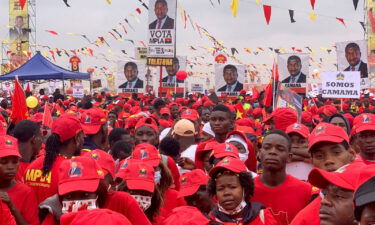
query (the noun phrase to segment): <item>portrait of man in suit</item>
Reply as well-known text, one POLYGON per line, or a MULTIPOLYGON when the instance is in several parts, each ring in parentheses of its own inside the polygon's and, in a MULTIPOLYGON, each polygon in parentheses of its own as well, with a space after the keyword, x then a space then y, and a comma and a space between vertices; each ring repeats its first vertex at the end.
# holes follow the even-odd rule
POLYGON ((220 92, 238 92, 242 90, 243 88, 243 84, 238 81, 238 75, 237 68, 233 65, 229 64, 225 66, 223 70, 223 76, 226 83, 227 84, 217 90, 220 92))
POLYGON ((368 76, 368 72, 367 63, 364 63, 361 59, 361 51, 359 45, 356 43, 353 42, 346 45, 345 50, 345 56, 349 64, 349 68, 348 66, 344 71, 360 71, 361 77, 362 78, 367 78, 368 76))
POLYGON ((82 176, 82 169, 79 167, 77 162, 76 161, 72 161, 71 163, 71 167, 69 171, 69 176, 72 177, 77 177, 82 176))
POLYGON ((166 0, 158 0, 155 2, 155 6, 154 11, 157 18, 157 19, 150 24, 149 25, 149 29, 174 29, 174 19, 171 18, 167 15, 168 11, 168 5, 166 0))
POLYGON ((174 58, 173 61, 172 66, 167 66, 165 67, 168 75, 163 78, 162 79, 162 83, 167 83, 167 86, 175 86, 176 80, 178 84, 179 83, 184 83, 184 81, 182 80, 177 79, 176 74, 179 71, 180 67, 178 58, 174 58))
POLYGON ((287 61, 287 69, 290 75, 281 82, 284 83, 306 83, 306 75, 302 73, 301 68, 302 70, 302 64, 301 59, 299 56, 293 55, 289 57, 287 61))
POLYGON ((24 21, 22 16, 16 16, 15 21, 15 25, 12 29, 11 27, 9 32, 10 38, 10 40, 22 41, 26 41, 27 40, 30 29, 26 28, 23 28, 24 24, 24 21))
POLYGON ((127 81, 119 86, 119 88, 135 89, 136 88, 143 88, 143 82, 142 80, 138 78, 138 68, 136 63, 132 62, 127 62, 124 66, 124 74, 127 81))

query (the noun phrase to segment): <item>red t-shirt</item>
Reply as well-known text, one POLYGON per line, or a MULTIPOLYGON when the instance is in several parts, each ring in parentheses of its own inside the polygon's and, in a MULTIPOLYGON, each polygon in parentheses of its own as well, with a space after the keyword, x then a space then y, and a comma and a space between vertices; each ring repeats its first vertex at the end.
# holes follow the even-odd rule
POLYGON ((292 225, 320 225, 320 220, 319 213, 321 201, 322 200, 320 196, 319 196, 307 206, 298 213, 293 220, 291 224, 292 225))
POLYGON ((173 159, 169 156, 167 156, 167 165, 169 169, 171 172, 173 179, 174 185, 174 189, 178 191, 180 190, 180 184, 179 179, 180 175, 177 167, 176 164, 173 159))
POLYGON ((15 219, 14 218, 9 209, 7 205, 0 200, 0 225, 16 225, 15 219))
POLYGON ((177 191, 172 189, 168 189, 165 193, 164 198, 164 203, 160 211, 160 216, 164 218, 167 218, 170 214, 174 208, 181 206, 185 206, 186 204, 186 203, 183 197, 179 198, 178 197, 178 193, 177 191))
POLYGON ((35 193, 34 192, 30 187, 22 183, 17 182, 17 184, 11 188, 6 191, 8 194, 11 200, 28 224, 32 225, 36 225, 39 224, 38 213, 38 205, 35 193))
POLYGON ((110 191, 108 194, 104 208, 106 208, 117 212, 122 214, 126 216, 132 224, 152 225, 149 221, 146 216, 140 208, 137 203, 132 196, 125 192, 110 191))
POLYGON ((264 185, 261 181, 259 176, 254 179, 255 188, 254 191, 254 195, 251 199, 251 201, 256 202, 260 202, 265 206, 271 209, 279 223, 287 225, 291 222, 298 212, 308 205, 311 198, 312 192, 312 186, 308 183, 297 179, 287 174, 285 181, 277 187, 271 188, 264 185))
POLYGON ((53 195, 58 193, 58 174, 60 165, 62 161, 67 158, 63 156, 57 156, 54 162, 51 170, 46 176, 42 176, 43 172, 43 164, 45 156, 40 156, 36 160, 32 162, 26 170, 25 175, 25 183, 33 189, 36 195, 38 202, 38 204, 42 202, 47 198, 53 195))
POLYGON ((24 177, 25 179, 25 173, 27 168, 30 164, 31 163, 27 163, 20 161, 19 162, 19 167, 16 175, 15 180, 21 182, 21 183, 25 183, 24 177))

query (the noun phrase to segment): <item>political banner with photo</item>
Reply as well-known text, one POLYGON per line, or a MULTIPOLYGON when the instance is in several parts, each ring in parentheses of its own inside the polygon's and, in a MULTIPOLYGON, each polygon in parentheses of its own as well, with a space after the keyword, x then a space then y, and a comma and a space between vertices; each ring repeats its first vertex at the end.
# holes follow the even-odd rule
POLYGON ((285 107, 290 108, 295 111, 298 117, 298 121, 300 122, 302 117, 302 96, 293 91, 292 90, 281 85, 277 92, 276 101, 276 108, 281 108, 285 107))
POLYGON ((148 20, 149 24, 148 35, 148 53, 147 64, 151 66, 168 66, 172 65, 171 59, 175 57, 175 37, 176 39, 175 30, 176 20, 177 0, 149 0, 149 11, 148 20))
POLYGON ((182 80, 178 79, 176 75, 178 71, 185 71, 187 66, 187 57, 185 56, 177 56, 177 57, 173 59, 173 64, 170 66, 164 66, 162 70, 161 81, 161 87, 172 87, 183 88, 184 86, 184 80, 182 80))
POLYGON ((203 91, 203 84, 198 84, 194 83, 192 84, 191 85, 191 92, 196 92, 203 93, 204 89, 203 91))
MULTIPOLYGON (((338 71, 359 71, 362 78, 368 78, 367 53, 367 42, 363 40, 356 41, 352 41, 342 42, 336 43, 337 53, 338 71)), ((366 81, 363 82, 366 83, 366 81)))
POLYGON ((142 61, 146 62, 147 60, 147 48, 143 47, 136 47, 135 50, 135 60, 138 61, 142 61))
POLYGON ((224 93, 228 96, 236 96, 244 87, 245 68, 243 65, 225 64, 215 64, 215 88, 216 92, 220 93, 224 93))
POLYGON ((17 0, 9 0, 9 27, 10 25, 9 31, 10 49, 11 53, 10 58, 10 63, 16 68, 20 66, 28 60, 28 55, 24 53, 29 51, 29 35, 31 31, 29 27, 28 0, 26 1, 23 9, 20 4, 21 1, 17 0))
POLYGON ((360 84, 360 72, 356 71, 352 72, 322 72, 322 98, 359 98, 361 89, 360 84))
POLYGON ((315 97, 319 95, 320 94, 322 94, 322 84, 320 83, 308 83, 307 86, 307 92, 306 90, 307 95, 311 97, 315 97))
POLYGON ((145 63, 144 62, 136 61, 119 61, 117 64, 117 73, 115 77, 115 85, 118 90, 118 93, 144 93, 145 88, 147 84, 146 82, 146 78, 145 76, 147 72, 145 63))
POLYGON ((280 81, 285 87, 294 88, 306 88, 307 79, 309 74, 309 54, 305 53, 290 53, 286 54, 278 54, 278 65, 279 77, 280 81))

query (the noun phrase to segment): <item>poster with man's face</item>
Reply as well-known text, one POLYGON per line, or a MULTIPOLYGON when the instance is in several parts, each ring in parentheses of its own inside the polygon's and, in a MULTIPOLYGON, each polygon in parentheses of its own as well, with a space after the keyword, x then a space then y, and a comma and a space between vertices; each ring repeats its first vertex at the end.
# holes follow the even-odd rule
POLYGON ((162 76, 162 87, 179 87, 183 88, 184 86, 184 80, 180 80, 176 77, 176 73, 181 70, 186 70, 187 61, 187 57, 185 56, 177 56, 177 57, 173 59, 173 65, 171 66, 165 66, 163 67, 162 76))
POLYGON ((278 54, 278 65, 279 77, 280 81, 285 87, 302 88, 306 87, 306 84, 309 73, 309 54, 303 53, 290 53, 286 54, 278 54))
POLYGON ((215 86, 216 92, 221 93, 225 93, 229 96, 236 96, 244 87, 245 68, 243 65, 229 64, 216 64, 215 67, 215 86))
POLYGON ((361 78, 368 78, 367 54, 367 44, 363 39, 358 41, 351 41, 336 43, 337 50, 338 70, 341 71, 359 71, 361 75, 361 78))
POLYGON ((117 65, 118 65, 118 69, 115 81, 115 85, 118 89, 118 93, 144 93, 145 88, 147 84, 146 81, 146 76, 147 70, 145 64, 145 62, 133 61, 119 61, 117 65))

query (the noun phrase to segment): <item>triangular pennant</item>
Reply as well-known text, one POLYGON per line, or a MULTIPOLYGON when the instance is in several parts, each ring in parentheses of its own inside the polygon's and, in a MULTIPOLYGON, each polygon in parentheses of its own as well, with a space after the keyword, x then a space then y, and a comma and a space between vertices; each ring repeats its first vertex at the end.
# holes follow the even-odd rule
POLYGON ((340 21, 346 28, 346 26, 345 22, 343 18, 336 17, 337 20, 340 21))
POLYGON ((264 14, 267 24, 269 24, 271 17, 272 7, 268 5, 263 5, 263 8, 264 14))
POLYGON ((357 9, 359 0, 353 0, 353 4, 356 11, 357 9))
POLYGON ((289 12, 291 23, 295 23, 296 21, 294 19, 294 10, 290 10, 289 8, 289 12))
POLYGON ((365 32, 366 30, 364 22, 360 22, 361 25, 364 30, 365 32))
POLYGON ((231 7, 232 12, 234 17, 238 16, 237 15, 238 9, 238 0, 232 0, 231 7))
POLYGON ((315 0, 310 0, 311 6, 314 11, 315 7, 314 9, 315 6, 315 0))

